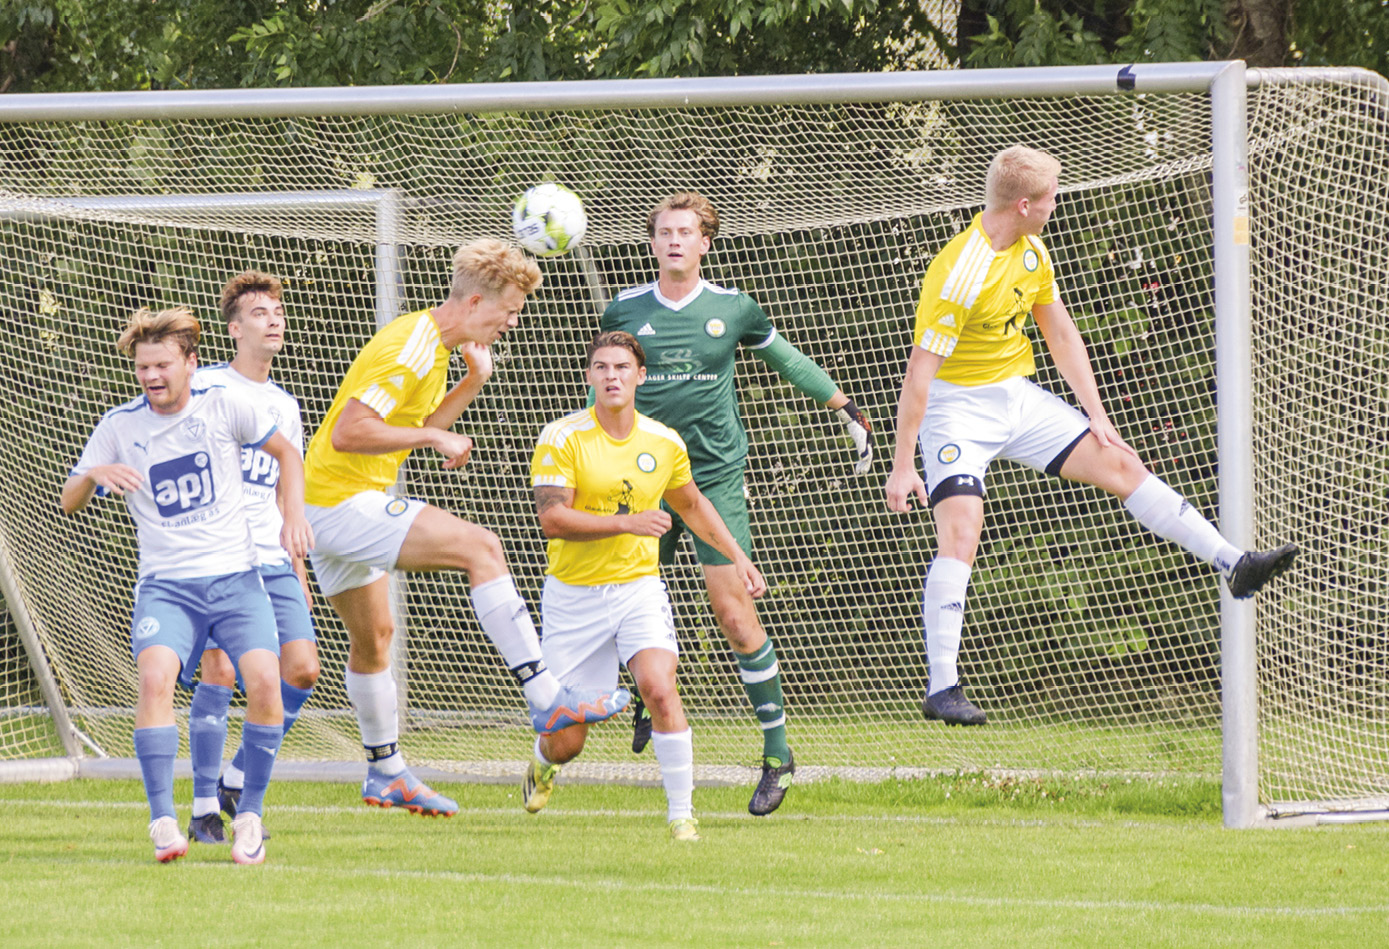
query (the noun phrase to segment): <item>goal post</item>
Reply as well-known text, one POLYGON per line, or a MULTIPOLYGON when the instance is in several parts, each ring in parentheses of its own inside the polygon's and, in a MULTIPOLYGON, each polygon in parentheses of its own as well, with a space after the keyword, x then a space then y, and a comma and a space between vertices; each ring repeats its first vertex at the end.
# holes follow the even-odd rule
MULTIPOLYGON (((214 307, 222 281, 247 266, 285 277, 291 342, 275 366, 314 429, 354 353, 384 321, 442 298, 452 249, 475 236, 508 237, 510 200, 537 180, 558 179, 586 200, 591 230, 576 253, 542 262, 545 281, 515 331, 496 346, 497 373, 462 422, 479 447, 462 474, 441 473, 419 456, 403 467, 401 488, 497 531, 523 594, 536 607, 544 555, 525 473, 540 426, 582 401, 577 360, 607 298, 654 275, 643 228, 648 209, 682 187, 708 193, 725 220, 705 276, 750 291, 787 335, 878 421, 876 475, 853 478, 846 443, 830 418, 752 360, 739 363, 739 399, 749 430, 754 555, 772 585, 760 611, 784 659, 791 739, 804 777, 909 775, 954 769, 1223 777, 1225 824, 1238 828, 1290 813, 1371 812, 1389 800, 1384 619, 1375 617, 1379 541, 1372 494, 1389 476, 1374 360, 1389 355, 1370 288, 1389 279, 1385 253, 1354 238, 1386 227, 1372 184, 1389 176, 1384 79, 1358 70, 1251 70, 1236 62, 877 74, 442 86, 0 96, 0 306, 16 330, 0 341, 0 380, 15 396, 0 408, 0 464, 27 474, 24 488, 0 486, 0 520, 12 542, 14 616, 28 615, 76 732, 117 758, 129 755, 133 676, 126 637, 134 542, 122 512, 110 503, 66 519, 50 503, 102 409, 135 394, 111 341, 134 306, 188 304, 205 317, 207 357, 228 355, 214 307), (991 718, 986 729, 948 730, 921 721, 920 580, 935 543, 929 518, 888 514, 881 489, 916 291, 928 260, 980 207, 987 161, 1014 142, 1043 146, 1063 161, 1061 204, 1045 235, 1116 424, 1149 464, 1245 548, 1296 539, 1305 557, 1269 597, 1235 603, 1207 568, 1136 527, 1114 500, 1000 463, 991 472, 986 530, 967 607, 962 669, 991 718)), ((461 579, 429 575, 399 587, 397 621, 410 633, 402 743, 412 761, 459 773, 517 775, 530 745, 521 697, 473 620, 461 579)), ((682 683, 703 779, 748 777, 760 738, 688 554, 668 575, 682 644, 682 683)), ((360 751, 342 683, 346 633, 323 602, 316 603, 324 677, 281 754, 287 762, 359 761, 360 751)), ((620 727, 596 729, 577 771, 610 781, 653 776, 654 762, 630 756, 620 727)), ((1040 359, 1041 382, 1068 395, 1050 360, 1040 359)))

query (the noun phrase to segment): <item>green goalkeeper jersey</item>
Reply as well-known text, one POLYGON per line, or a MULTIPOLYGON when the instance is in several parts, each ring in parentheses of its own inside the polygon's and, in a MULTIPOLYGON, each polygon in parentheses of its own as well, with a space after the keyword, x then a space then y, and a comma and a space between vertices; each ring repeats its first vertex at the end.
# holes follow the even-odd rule
POLYGON ((647 379, 636 391, 636 410, 676 430, 686 442, 696 483, 743 466, 749 449, 736 398, 734 370, 737 347, 744 344, 800 389, 823 404, 836 388, 824 371, 780 339, 765 312, 748 294, 701 281, 697 289, 682 301, 664 299, 655 282, 621 292, 607 308, 600 323, 602 331, 625 331, 636 337, 646 353, 647 379))

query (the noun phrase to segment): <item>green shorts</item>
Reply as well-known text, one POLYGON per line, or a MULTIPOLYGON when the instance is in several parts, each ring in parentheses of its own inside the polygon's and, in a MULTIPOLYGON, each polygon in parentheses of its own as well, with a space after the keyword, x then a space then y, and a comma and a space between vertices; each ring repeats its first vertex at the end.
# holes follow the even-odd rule
MULTIPOLYGON (((717 511, 735 540, 744 553, 751 557, 752 543, 742 468, 696 485, 717 511)), ((688 532, 693 543, 697 560, 701 565, 726 565, 733 562, 693 533, 674 511, 663 502, 661 507, 672 516, 672 528, 660 538, 660 563, 674 564, 676 551, 682 534, 688 532)))

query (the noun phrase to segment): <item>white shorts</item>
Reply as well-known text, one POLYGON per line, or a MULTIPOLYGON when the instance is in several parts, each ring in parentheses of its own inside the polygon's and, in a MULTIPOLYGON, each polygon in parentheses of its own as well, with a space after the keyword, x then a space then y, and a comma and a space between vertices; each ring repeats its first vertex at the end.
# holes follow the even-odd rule
POLYGON ((565 685, 610 691, 617 686, 619 667, 643 649, 660 648, 679 655, 672 613, 664 582, 658 577, 643 577, 624 583, 593 586, 575 586, 546 575, 541 602, 542 622, 541 651, 547 667, 565 685))
POLYGON ((305 513, 314 535, 314 548, 310 554, 318 586, 325 597, 367 585, 394 568, 406 536, 414 520, 427 504, 416 499, 396 498, 375 490, 361 492, 331 507, 305 506, 305 513))
POLYGON ((991 461, 1001 457, 1056 476, 1070 453, 1089 431, 1089 420, 1073 407, 1023 376, 981 386, 963 386, 936 379, 931 384, 926 413, 918 436, 932 505, 949 496, 964 494, 984 497, 984 478, 991 461))

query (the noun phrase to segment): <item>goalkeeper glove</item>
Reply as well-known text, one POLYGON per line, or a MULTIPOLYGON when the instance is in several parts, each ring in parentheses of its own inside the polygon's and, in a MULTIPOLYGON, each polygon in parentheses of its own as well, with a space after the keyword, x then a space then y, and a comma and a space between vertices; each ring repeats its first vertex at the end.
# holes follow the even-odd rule
POLYGON ((837 411, 858 453, 858 459, 854 466, 854 474, 863 474, 869 471, 873 456, 873 449, 871 439, 871 423, 853 401, 849 400, 841 407, 837 411))

